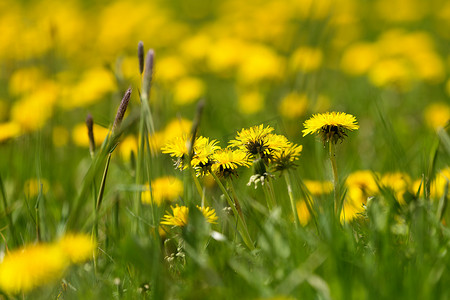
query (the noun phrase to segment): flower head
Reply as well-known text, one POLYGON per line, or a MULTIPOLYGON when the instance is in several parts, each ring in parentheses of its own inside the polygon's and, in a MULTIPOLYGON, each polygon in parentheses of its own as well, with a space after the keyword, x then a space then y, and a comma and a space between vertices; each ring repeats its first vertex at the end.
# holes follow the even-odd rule
POLYGON ((152 202, 159 205, 165 201, 173 201, 182 195, 183 191, 183 185, 182 181, 177 178, 173 176, 166 176, 155 179, 151 183, 151 192, 150 190, 142 192, 141 199, 143 203, 149 204, 152 202))
POLYGON ((79 263, 84 261, 88 259, 92 256, 96 246, 95 243, 89 235, 83 234, 76 234, 70 233, 63 236, 58 243, 58 245, 63 251, 72 263, 79 263))
MULTIPOLYGON (((194 143, 193 152, 193 156, 191 161, 191 165, 202 173, 204 173, 208 170, 212 163, 211 158, 212 154, 220 148, 217 140, 209 140, 209 138, 200 136, 195 139, 194 143)), ((187 135, 183 135, 175 138, 169 141, 165 146, 161 148, 162 152, 169 154, 176 159, 175 166, 180 169, 186 169, 188 166, 187 160, 189 155, 188 151, 188 146, 190 142, 190 137, 187 135)))
POLYGON ((334 143, 345 138, 347 130, 357 130, 359 126, 355 117, 352 115, 340 112, 328 112, 321 114, 315 114, 303 124, 305 128, 302 132, 303 132, 303 136, 314 133, 318 133, 321 137, 324 142, 332 141, 334 143))
POLYGON ((290 168, 295 168, 296 166, 295 162, 300 155, 303 148, 303 146, 290 143, 289 142, 288 146, 284 147, 279 151, 275 152, 271 160, 273 170, 281 172, 290 168))
POLYGON ((68 262, 64 253, 60 248, 52 244, 37 244, 35 245, 29 245, 11 252, 6 255, 3 261, 0 265, 0 289, 9 293, 28 292, 34 288, 40 286, 50 283, 59 279, 62 275, 68 265, 68 262))
POLYGON ((268 125, 265 129, 262 123, 261 125, 252 127, 248 129, 243 129, 237 133, 236 139, 230 141, 230 146, 235 147, 247 152, 248 156, 253 157, 259 155, 262 157, 270 156, 273 150, 269 146, 269 135, 274 129, 268 125))
POLYGON ((209 138, 203 137, 198 137, 195 143, 194 148, 194 155, 190 164, 197 170, 197 174, 204 175, 208 173, 213 163, 213 154, 221 147, 217 145, 218 141, 216 140, 209 140, 209 138))
POLYGON ((212 171, 216 173, 222 177, 227 177, 232 175, 236 175, 236 169, 240 166, 250 167, 250 162, 248 161, 247 154, 243 151, 238 149, 234 150, 227 148, 216 152, 213 156, 214 163, 212 166, 212 171))
MULTIPOLYGON (((183 227, 188 224, 189 207, 184 206, 180 206, 176 205, 175 207, 171 205, 172 214, 168 213, 164 216, 161 222, 162 225, 168 225, 180 227, 183 227)), ((208 223, 215 224, 218 218, 216 214, 214 209, 207 207, 202 207, 196 206, 202 213, 208 223)))

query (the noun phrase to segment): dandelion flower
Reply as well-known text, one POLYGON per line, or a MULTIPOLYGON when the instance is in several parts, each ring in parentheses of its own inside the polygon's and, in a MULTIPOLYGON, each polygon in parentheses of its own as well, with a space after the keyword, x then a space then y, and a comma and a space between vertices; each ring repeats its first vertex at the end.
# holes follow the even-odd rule
POLYGON ((279 151, 275 152, 271 160, 273 170, 281 172, 290 168, 295 168, 296 166, 295 162, 298 158, 302 152, 303 146, 290 143, 288 146, 283 148, 279 151))
POLYGON ((212 166, 212 171, 216 173, 222 177, 228 177, 232 175, 236 175, 236 171, 239 166, 249 167, 250 163, 247 158, 247 154, 243 151, 238 149, 234 150, 228 148, 220 150, 213 155, 214 164, 212 166))
MULTIPOLYGON (((207 169, 212 163, 210 160, 211 155, 217 150, 221 147, 217 145, 218 141, 214 140, 209 141, 209 138, 200 136, 195 139, 191 164, 194 168, 207 169)), ((188 145, 190 142, 190 137, 187 135, 183 135, 175 138, 170 141, 163 147, 161 149, 163 153, 166 153, 175 158, 175 165, 179 170, 186 169, 188 166, 186 160, 189 156, 188 149, 188 145)))
POLYGON ((28 292, 34 288, 40 286, 50 283, 62 277, 64 271, 68 265, 65 253, 57 246, 50 244, 37 244, 35 245, 29 245, 6 254, 3 261, 0 265, 0 289, 8 293, 28 292))
POLYGON ((64 235, 61 239, 58 244, 59 246, 70 260, 73 263, 79 263, 85 261, 91 257, 92 257, 94 251, 96 246, 94 242, 89 235, 83 234, 76 234, 71 233, 64 235))
POLYGON ((255 158, 258 156, 266 160, 272 157, 274 151, 280 150, 279 140, 279 136, 270 133, 274 130, 272 127, 268 126, 264 128, 263 124, 256 126, 254 126, 248 129, 243 129, 237 133, 236 139, 230 141, 230 146, 235 147, 246 152, 249 157, 255 158))
POLYGON ((328 112, 321 114, 315 114, 303 124, 305 128, 302 132, 304 137, 309 134, 318 133, 321 137, 324 142, 331 141, 334 143, 345 138, 347 130, 353 131, 359 128, 356 118, 352 115, 340 112, 328 112))
POLYGON ((183 191, 183 185, 182 181, 177 178, 173 176, 166 176, 155 179, 151 183, 151 192, 150 190, 142 192, 141 199, 143 203, 149 204, 152 202, 159 205, 165 201, 173 201, 182 195, 183 191))
POLYGON ((194 147, 194 155, 191 161, 191 165, 198 171, 198 174, 204 175, 208 173, 213 163, 212 157, 215 152, 221 148, 217 145, 218 141, 214 140, 209 141, 209 138, 203 137, 199 137, 196 141, 194 147))
MULTIPOLYGON (((184 206, 180 206, 176 205, 175 207, 171 205, 172 214, 168 213, 164 216, 161 222, 162 225, 168 225, 172 226, 183 227, 188 224, 189 207, 184 206)), ((201 211, 205 218, 208 223, 215 224, 218 218, 216 214, 214 209, 207 207, 202 207, 196 206, 201 211)))

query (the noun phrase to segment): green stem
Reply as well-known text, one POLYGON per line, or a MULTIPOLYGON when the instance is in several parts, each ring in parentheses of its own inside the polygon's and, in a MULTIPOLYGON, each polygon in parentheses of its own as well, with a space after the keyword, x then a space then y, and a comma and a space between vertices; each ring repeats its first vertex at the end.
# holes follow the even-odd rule
POLYGON ((265 195, 266 200, 269 211, 272 211, 274 206, 272 200, 271 201, 270 190, 269 192, 267 184, 262 184, 262 188, 265 195))
POLYGON ((273 182, 272 184, 272 179, 268 177, 266 182, 268 187, 268 189, 271 199, 273 207, 277 207, 277 203, 274 191, 273 182))
POLYGON ((202 200, 202 208, 204 204, 204 199, 203 190, 201 186, 197 176, 196 176, 194 168, 190 165, 189 169, 195 185, 198 193, 199 193, 199 195, 202 200))
POLYGON ((8 225, 13 241, 13 246, 15 246, 19 244, 15 233, 15 230, 11 214, 9 211, 8 206, 5 189, 2 179, 0 175, 0 187, 3 205, 5 213, 5 215, 7 218, 8 225))
POLYGON ((339 185, 339 181, 337 169, 336 157, 335 150, 335 146, 333 142, 329 140, 329 155, 333 174, 334 194, 334 211, 336 219, 338 222, 340 218, 340 214, 342 206, 340 195, 339 185))
POLYGON ((299 220, 296 208, 295 201, 293 195, 292 186, 290 178, 288 173, 286 172, 284 172, 284 176, 286 183, 289 197, 292 211, 296 228, 300 227, 299 226, 299 220))
POLYGON ((238 225, 238 230, 244 242, 250 250, 254 250, 255 248, 252 241, 247 228, 245 224, 243 219, 240 216, 238 212, 232 199, 220 180, 214 172, 211 172, 211 174, 221 190, 225 196, 227 200, 228 204, 231 208, 236 219, 236 221, 238 225))
POLYGON ((232 183, 231 178, 228 178, 227 182, 228 184, 229 189, 230 189, 233 196, 234 202, 236 206, 236 208, 243 222, 245 227, 247 227, 244 216, 242 212, 241 206, 239 202, 238 198, 232 183))

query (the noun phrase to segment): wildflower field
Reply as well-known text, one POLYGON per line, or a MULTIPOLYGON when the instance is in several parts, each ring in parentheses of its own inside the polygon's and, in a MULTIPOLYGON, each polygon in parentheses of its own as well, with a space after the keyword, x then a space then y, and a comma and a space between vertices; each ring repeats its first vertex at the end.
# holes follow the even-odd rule
POLYGON ((0 11, 0 299, 420 299, 450 299, 450 190, 450 2, 443 0, 170 0, 94 0, 1 0, 0 11))

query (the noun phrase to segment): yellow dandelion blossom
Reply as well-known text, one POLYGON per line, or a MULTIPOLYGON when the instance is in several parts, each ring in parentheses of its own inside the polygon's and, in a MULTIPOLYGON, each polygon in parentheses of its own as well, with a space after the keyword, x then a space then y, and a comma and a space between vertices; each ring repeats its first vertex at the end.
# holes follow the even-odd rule
POLYGON ((367 198, 378 194, 378 186, 376 182, 372 172, 367 170, 361 170, 352 173, 347 177, 346 182, 346 186, 348 187, 347 198, 347 202, 348 201, 359 207, 360 206, 367 203, 367 198))
POLYGON ((163 225, 169 225, 173 226, 184 227, 188 222, 188 215, 189 211, 188 207, 184 206, 179 207, 181 206, 176 205, 175 207, 171 205, 172 213, 171 215, 168 211, 167 214, 163 216, 161 223, 163 225))
POLYGON ((11 252, 6 255, 0 265, 0 289, 8 293, 28 292, 34 288, 40 286, 53 282, 61 278, 68 264, 65 253, 58 247, 51 244, 37 244, 35 245, 29 245, 11 252))
POLYGON ((212 166, 212 171, 216 173, 222 177, 227 177, 232 175, 236 175, 236 169, 240 166, 250 167, 250 163, 248 160, 247 155, 244 151, 240 150, 234 150, 227 148, 216 152, 213 156, 214 163, 212 166))
POLYGON ((204 83, 201 79, 191 77, 187 77, 179 80, 176 84, 174 88, 174 99, 176 104, 183 105, 189 104, 197 100, 205 93, 206 87, 204 83))
POLYGON ((425 111, 424 112, 424 119, 427 125, 431 128, 436 129, 440 127, 445 126, 449 121, 450 123, 450 106, 444 103, 438 103, 433 103, 426 107, 425 111))
MULTIPOLYGON (((168 213, 164 216, 161 222, 162 225, 168 225, 172 226, 183 227, 188 224, 189 207, 184 206, 180 206, 176 205, 175 207, 171 205, 172 214, 168 213)), ((196 206, 201 211, 205 218, 208 223, 215 224, 218 218, 216 214, 214 209, 207 207, 202 207, 196 206)))
POLYGON ((197 208, 201 211, 207 222, 213 224, 217 224, 217 222, 218 218, 214 209, 209 207, 201 207, 197 206, 197 208))
POLYGON ((164 201, 173 201, 177 199, 182 195, 184 190, 183 186, 183 182, 177 178, 173 176, 167 176, 165 177, 161 177, 156 179, 151 182, 151 193, 150 189, 146 191, 142 192, 141 198, 141 202, 149 204, 152 202, 160 206, 164 201))
MULTIPOLYGON (((191 166, 199 168, 204 169, 209 167, 211 163, 209 160, 211 155, 221 147, 217 145, 218 141, 214 140, 209 141, 209 138, 199 136, 194 140, 193 156, 191 162, 191 166)), ((184 169, 188 167, 186 160, 189 154, 188 151, 188 146, 190 142, 190 137, 187 135, 183 135, 175 138, 171 140, 163 147, 161 149, 163 153, 170 154, 175 160, 175 166, 180 169, 184 169)))
POLYGON ((311 218, 311 214, 308 208, 307 203, 303 200, 299 201, 297 201, 296 206, 298 218, 302 226, 306 226, 309 222, 311 218))
POLYGON ((167 142, 161 149, 162 153, 171 154, 169 155, 175 159, 175 167, 181 170, 187 168, 187 164, 183 161, 189 156, 188 149, 188 143, 190 142, 190 138, 186 135, 182 135, 174 138, 167 142))
POLYGON ((215 152, 221 148, 217 145, 218 141, 216 140, 209 140, 209 138, 203 137, 199 137, 196 141, 194 145, 194 153, 193 157, 191 161, 191 165, 198 171, 198 174, 204 175, 209 172, 210 168, 213 163, 212 157, 215 152))
POLYGON ((2 142, 18 136, 21 134, 21 129, 19 124, 14 122, 6 122, 4 123, 0 123, 0 142, 2 142))
POLYGON ((321 137, 323 141, 331 141, 335 143, 339 140, 344 138, 347 134, 346 133, 347 130, 353 131, 359 128, 356 118, 352 115, 340 112, 328 112, 321 114, 315 114, 303 124, 305 128, 302 132, 304 137, 309 134, 318 133, 321 137))
POLYGON ((388 173, 384 174, 381 178, 381 185, 386 188, 392 191, 395 197, 400 204, 404 205, 406 202, 404 197, 405 193, 409 192, 410 187, 412 186, 411 179, 407 174, 400 172, 394 172, 392 173, 388 173))
POLYGON ((333 190, 333 183, 330 181, 322 181, 308 180, 304 180, 304 184, 312 196, 313 195, 317 196, 331 193, 333 190))
POLYGON ((273 149, 269 147, 269 135, 274 129, 268 125, 265 129, 263 124, 256 126, 254 126, 248 129, 243 129, 237 133, 236 139, 229 142, 231 147, 236 147, 244 151, 246 151, 249 156, 253 157, 258 155, 263 158, 271 156, 273 149))
POLYGON ((271 160, 273 170, 281 172, 290 168, 295 168, 296 166, 295 162, 301 154, 303 147, 302 145, 298 145, 290 143, 287 147, 283 147, 280 151, 276 151, 271 160))
POLYGON ((96 246, 95 243, 89 235, 84 234, 80 234, 68 233, 62 237, 58 243, 58 245, 66 255, 72 263, 80 263, 87 260, 92 257, 94 251, 96 246))

